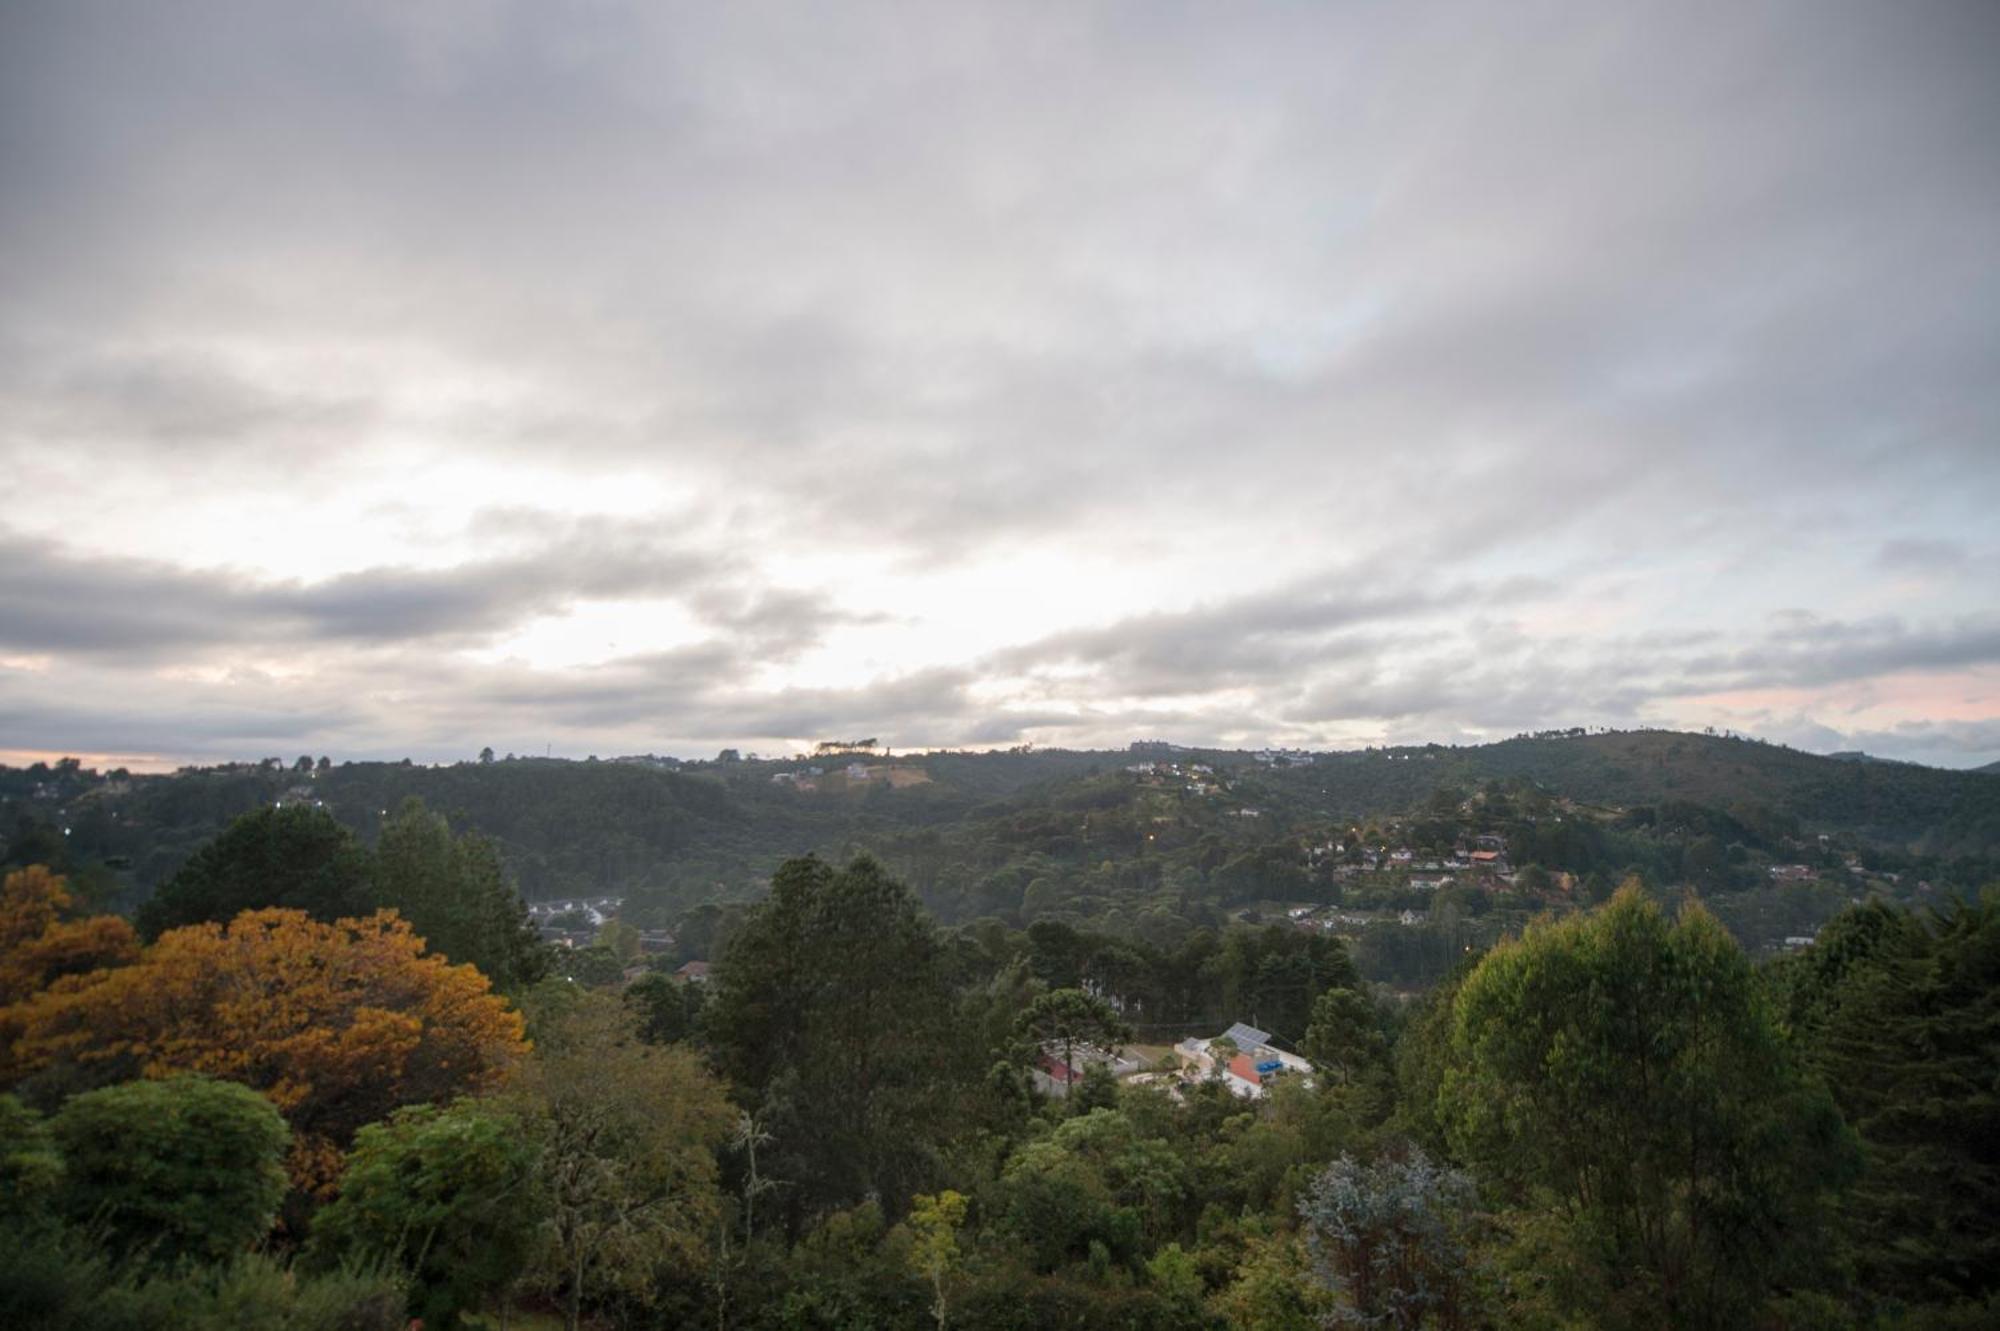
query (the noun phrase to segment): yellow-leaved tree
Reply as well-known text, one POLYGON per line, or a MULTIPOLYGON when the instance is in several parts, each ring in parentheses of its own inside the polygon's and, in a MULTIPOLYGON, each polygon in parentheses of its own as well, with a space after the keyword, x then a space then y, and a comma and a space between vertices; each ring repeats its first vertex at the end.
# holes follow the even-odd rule
POLYGON ((405 1106, 494 1089, 526 1051, 523 1022, 477 970, 425 953, 423 941, 392 911, 324 924, 296 910, 245 911, 227 925, 203 924, 168 931, 129 963, 65 975, 0 1010, 0 1036, 9 1042, 0 1063, 9 1083, 54 1070, 81 1082, 200 1073, 246 1085, 267 1095, 295 1132, 290 1168, 295 1187, 323 1196, 337 1180, 342 1154, 359 1128, 405 1106))
POLYGON ((43 990, 60 977, 129 963, 139 955, 138 939, 130 925, 114 915, 69 919, 73 904, 64 879, 41 864, 9 872, 0 888, 0 1010, 43 990))

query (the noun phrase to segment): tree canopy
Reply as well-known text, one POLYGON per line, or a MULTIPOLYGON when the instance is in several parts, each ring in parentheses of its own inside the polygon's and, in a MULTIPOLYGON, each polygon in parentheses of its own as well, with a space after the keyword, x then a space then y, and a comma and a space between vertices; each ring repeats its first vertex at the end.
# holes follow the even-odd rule
POLYGON ((283 1118, 266 1098, 243 1086, 199 1076, 181 1076, 159 1081, 139 1081, 83 1093, 68 1100, 50 1122, 50 1133, 63 1159, 62 1204, 72 1220, 103 1226, 113 1250, 168 1266, 189 1256, 215 1261, 242 1254, 268 1234, 286 1188, 284 1161, 290 1135, 283 1118))
POLYGON ((246 909, 291 908, 323 921, 366 914, 375 905, 368 855, 354 834, 323 810, 302 803, 257 809, 234 820, 220 835, 197 851, 138 911, 140 933, 152 939, 169 929, 197 923, 227 921, 246 909))
POLYGON ((1658 1317, 1674 1326, 1740 1326, 1768 1293, 1799 1277, 1818 1255, 1827 1199, 1858 1167, 1858 1154, 1831 1101, 1787 1047, 1747 959, 1712 917, 1692 904, 1675 921, 1629 884, 1601 911, 1540 925, 1489 952, 1465 980, 1454 1003, 1450 1065, 1440 1093, 1441 1112, 1453 1149, 1478 1169, 1500 1204, 1525 1218, 1523 1245, 1557 1245, 1562 1260, 1537 1247, 1535 1260, 1556 1273, 1551 1303, 1572 1316, 1631 1324, 1658 1317))
POLYGON ((381 905, 398 910, 433 953, 479 968, 502 992, 517 992, 540 979, 548 969, 548 954, 527 918, 525 905, 506 874, 495 846, 486 838, 471 834, 454 836, 447 820, 412 796, 384 826, 373 856, 374 895, 381 905))
POLYGON ((796 1217, 877 1194, 904 1197, 933 1170, 953 1101, 981 1072, 954 1038, 955 999, 945 979, 944 952, 936 930, 909 891, 866 858, 839 870, 809 857, 786 863, 774 878, 770 897, 749 912, 717 965, 707 1026, 723 1069, 777 1139, 773 1170, 790 1181, 785 1196, 796 1217))
POLYGON ((8 1062, 17 1077, 58 1070, 103 1079, 194 1072, 242 1083, 268 1095, 297 1133, 290 1166, 297 1185, 323 1192, 337 1177, 340 1153, 362 1125, 384 1118, 397 1107, 495 1087, 525 1052, 522 1020, 475 969, 429 955, 407 923, 388 913, 322 924, 295 910, 246 911, 226 927, 210 923, 168 931, 130 964, 67 977, 0 1014, 0 1027, 15 1033, 8 1062))

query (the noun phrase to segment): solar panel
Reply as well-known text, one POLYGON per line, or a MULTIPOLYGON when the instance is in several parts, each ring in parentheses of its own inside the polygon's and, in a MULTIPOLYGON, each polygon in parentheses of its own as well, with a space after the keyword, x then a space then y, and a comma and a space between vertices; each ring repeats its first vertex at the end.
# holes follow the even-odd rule
POLYGON ((1233 1042, 1239 1050, 1247 1051, 1259 1047, 1269 1047, 1271 1038, 1269 1034, 1239 1022, 1232 1025, 1225 1033, 1225 1037, 1233 1042))

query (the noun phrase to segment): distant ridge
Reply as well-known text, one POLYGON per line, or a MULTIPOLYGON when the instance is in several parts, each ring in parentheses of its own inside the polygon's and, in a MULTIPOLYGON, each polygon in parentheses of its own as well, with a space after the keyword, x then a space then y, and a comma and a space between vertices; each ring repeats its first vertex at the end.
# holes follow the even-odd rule
POLYGON ((1897 764, 1909 766, 1920 765, 1901 760, 1882 758, 1857 750, 1833 752, 1825 756, 1836 760, 1870 764, 1897 764))
MULTIPOLYGON (((138 894, 146 893, 238 814, 273 803, 310 799, 367 839, 405 798, 417 796, 461 828, 491 835, 530 898, 668 888, 693 901, 760 878, 782 857, 815 850, 834 857, 967 831, 1009 844, 1047 844, 1066 854, 1085 813, 1146 797, 1131 775, 1135 758, 1205 767, 1202 784, 1230 789, 1205 830, 1234 845, 1253 824, 1272 842, 1293 839, 1301 827, 1419 809, 1439 792, 1521 781, 1596 810, 1700 806, 1756 821, 1766 812, 1795 820, 1805 834, 1835 833, 1894 851, 1946 857, 2000 857, 2000 765, 1952 770, 1849 753, 1825 756, 1737 737, 1658 730, 1587 732, 1573 729, 1468 746, 1429 744, 1318 753, 1208 749, 1157 744, 1101 751, 1019 748, 982 752, 909 752, 895 762, 929 778, 920 782, 871 781, 808 789, 809 758, 605 762, 535 758, 429 766, 384 762, 337 763, 311 772, 272 762, 138 776, 0 767, 0 829, 72 829, 74 851, 112 864, 138 894)), ((1202 796, 1182 791, 1179 802, 1206 809, 1202 796)))

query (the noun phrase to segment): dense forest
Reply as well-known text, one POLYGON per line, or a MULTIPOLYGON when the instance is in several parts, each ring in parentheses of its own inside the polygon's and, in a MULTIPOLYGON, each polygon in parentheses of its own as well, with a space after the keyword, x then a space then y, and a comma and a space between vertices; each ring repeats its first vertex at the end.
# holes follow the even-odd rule
MULTIPOLYGON (((101 910, 44 863, 8 872, 0 907, 0 1325, 58 1328, 649 1327, 785 1328, 1986 1327, 2000 1314, 2000 889, 1909 903, 1886 891, 1842 910, 1808 942, 1764 960, 1745 951, 1695 893, 1630 878, 1594 901, 1580 886, 1488 943, 1466 941, 1424 993, 1368 980, 1351 939, 1301 918, 1224 918, 1152 940, 1051 914, 942 923, 908 884, 874 858, 783 860, 758 899, 708 911, 705 967, 639 949, 640 930, 613 914, 586 947, 545 946, 490 839, 409 798, 367 839, 310 802, 252 808, 198 847, 131 919, 101 910)), ((1515 838, 1530 790, 1497 782, 1491 793, 1436 793, 1400 828, 1416 856, 1515 838)), ((1673 822, 1700 836, 1800 841, 1782 815, 1765 829, 1686 803, 1588 823, 1617 860, 1673 822)), ((1071 789, 1114 810, 1117 777, 1100 772, 1071 789)))
POLYGON ((701 763, 652 758, 575 762, 493 755, 446 766, 277 759, 155 776, 94 772, 74 762, 0 771, 0 863, 51 863, 91 905, 132 913, 239 814, 274 806, 319 808, 370 845, 412 797, 483 838, 529 900, 617 897, 626 923, 675 933, 680 960, 707 959, 716 932, 759 896, 783 859, 813 852, 836 862, 867 853, 908 884, 941 922, 1021 929, 1047 919, 1169 953, 1201 931, 1306 914, 1348 941, 1365 977, 1413 989, 1437 982, 1467 946, 1486 946, 1539 913, 1604 901, 1615 883, 1634 877, 1657 893, 1692 887, 1753 954, 1810 934, 1849 902, 1881 896, 1909 904, 1974 889, 2000 874, 2000 780, 1991 775, 1814 756, 1748 740, 1669 732, 1566 732, 1462 749, 1439 746, 1321 754, 1208 751, 1141 743, 1119 752, 1015 751, 891 756, 871 750, 779 760, 727 753, 701 763), (1482 837, 1505 854, 1506 873, 1467 872, 1467 855, 1482 837))
POLYGON ((1978 1327, 1998 1317, 2000 914, 1991 832, 2000 778, 1809 756, 1709 735, 1566 733, 1474 749, 1249 755, 1136 744, 1130 751, 563 762, 492 757, 445 767, 279 760, 145 778, 66 763, 0 772, 9 827, 0 932, 0 1163, 6 1175, 0 1321, 19 1326, 425 1326, 1010 1327, 1978 1327))

